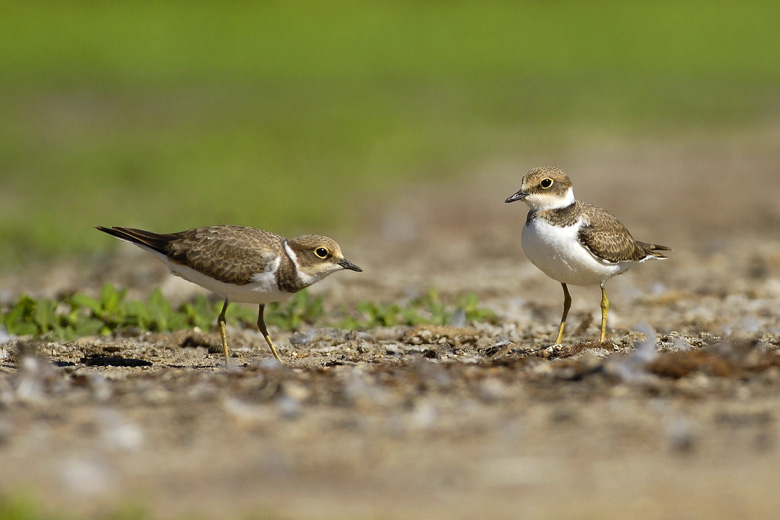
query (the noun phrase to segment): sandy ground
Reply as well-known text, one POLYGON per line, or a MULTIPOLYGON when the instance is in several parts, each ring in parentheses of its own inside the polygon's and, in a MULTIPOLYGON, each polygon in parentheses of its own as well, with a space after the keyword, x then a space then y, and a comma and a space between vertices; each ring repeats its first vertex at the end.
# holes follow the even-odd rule
MULTIPOLYGON (((355 207, 362 226, 354 237, 339 238, 346 253, 365 273, 338 273, 314 288, 333 307, 362 300, 399 301, 432 286, 446 296, 468 290, 499 315, 498 324, 475 323, 460 327, 380 328, 359 333, 311 326, 293 334, 271 329, 287 365, 275 364, 257 331, 229 329, 235 368, 223 369, 217 335, 183 331, 175 334, 83 339, 66 344, 20 338, 4 342, 0 370, 0 488, 7 493, 26 493, 48 510, 102 517, 106 512, 139 507, 155 518, 628 518, 689 519, 776 518, 780 513, 778 427, 780 408, 780 130, 758 135, 655 143, 583 143, 562 156, 486 163, 469 182, 409 187, 381 197, 381 210, 355 207), (607 283, 611 303, 609 343, 598 345, 599 288, 571 288, 574 301, 564 346, 552 346, 562 301, 560 286, 535 269, 523 256, 518 239, 526 210, 521 204, 506 205, 501 201, 517 189, 523 171, 541 164, 558 164, 571 175, 579 198, 609 208, 641 239, 674 247, 670 260, 645 264, 607 283)), ((166 274, 162 266, 128 247, 100 266, 61 266, 34 277, 33 271, 3 275, 7 294, 93 290, 106 281, 131 286, 138 297, 160 284, 171 299, 185 299, 199 290, 166 274)))

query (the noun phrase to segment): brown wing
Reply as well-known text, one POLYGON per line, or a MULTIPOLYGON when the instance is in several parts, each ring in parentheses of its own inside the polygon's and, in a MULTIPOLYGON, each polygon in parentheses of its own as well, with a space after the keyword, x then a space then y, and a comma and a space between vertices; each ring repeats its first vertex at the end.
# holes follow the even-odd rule
POLYGON ((284 238, 273 233, 246 227, 228 226, 212 226, 182 232, 174 239, 170 241, 166 249, 167 256, 174 261, 192 268, 223 282, 241 285, 251 282, 253 276, 265 270, 268 264, 283 254, 284 238))
POLYGON ((201 272, 223 282, 241 285, 249 283, 254 275, 265 270, 267 265, 283 253, 284 238, 276 234, 248 227, 228 226, 212 226, 168 234, 160 234, 132 228, 114 227, 110 228, 98 227, 98 229, 117 237, 163 254, 173 261, 201 272))
POLYGON ((664 257, 659 253, 645 247, 652 246, 658 248, 669 249, 662 246, 643 243, 635 240, 627 229, 612 215, 605 210, 582 202, 578 202, 582 207, 584 213, 590 222, 581 227, 578 233, 578 240, 595 256, 608 262, 615 263, 622 261, 639 261, 649 256, 664 257))

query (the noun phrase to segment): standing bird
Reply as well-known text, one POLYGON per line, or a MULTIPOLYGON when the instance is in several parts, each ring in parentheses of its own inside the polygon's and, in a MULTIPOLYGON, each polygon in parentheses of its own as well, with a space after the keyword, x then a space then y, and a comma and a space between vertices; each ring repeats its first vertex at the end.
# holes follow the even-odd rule
POLYGON ((506 199, 506 203, 522 200, 530 207, 523 230, 521 242, 524 252, 531 262, 548 276, 562 284, 564 295, 564 304, 556 344, 561 343, 571 300, 567 284, 583 286, 599 285, 602 293, 601 306, 602 315, 600 342, 605 341, 609 302, 605 289, 606 281, 616 275, 621 274, 634 265, 650 259, 662 259, 667 258, 659 251, 670 251, 668 247, 635 240, 619 220, 605 210, 575 199, 570 179, 562 170, 552 167, 539 167, 531 170, 523 176, 521 189, 506 199))
POLYGON ((131 243, 154 254, 168 267, 171 273, 207 289, 225 299, 218 320, 226 366, 230 365, 226 334, 226 310, 230 302, 259 303, 258 327, 276 359, 283 363, 267 331, 263 316, 266 303, 285 300, 297 292, 313 284, 334 272, 346 269, 361 272, 361 268, 345 259, 338 244, 325 236, 309 234, 288 240, 277 234, 248 227, 230 226, 215 226, 192 229, 176 233, 162 234, 126 227, 107 227, 97 226, 99 230, 131 243))

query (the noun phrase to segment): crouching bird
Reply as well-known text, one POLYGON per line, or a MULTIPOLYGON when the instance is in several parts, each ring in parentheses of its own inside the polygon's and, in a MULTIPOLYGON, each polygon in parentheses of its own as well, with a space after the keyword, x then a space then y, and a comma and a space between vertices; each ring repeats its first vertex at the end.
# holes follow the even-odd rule
POLYGON ((210 226, 173 233, 163 234, 126 227, 107 227, 97 226, 99 230, 131 243, 153 254, 161 260, 172 273, 219 295, 224 301, 218 321, 226 366, 230 366, 225 313, 230 302, 259 304, 257 325, 273 355, 279 362, 283 361, 269 335, 264 320, 265 305, 272 302, 284 301, 295 293, 321 280, 330 274, 345 269, 359 272, 363 270, 344 258, 340 246, 333 240, 322 235, 307 234, 289 240, 277 234, 249 227, 229 226, 210 226))

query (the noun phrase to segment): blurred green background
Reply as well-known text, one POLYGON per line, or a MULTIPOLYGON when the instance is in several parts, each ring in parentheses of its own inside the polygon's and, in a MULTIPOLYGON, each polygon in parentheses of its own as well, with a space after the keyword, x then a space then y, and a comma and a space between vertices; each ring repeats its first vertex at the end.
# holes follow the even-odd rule
POLYGON ((218 223, 251 225, 284 233, 359 229, 361 211, 382 200, 382 194, 413 180, 440 182, 468 174, 491 157, 521 158, 534 149, 564 147, 579 134, 593 131, 628 138, 740 129, 776 120, 780 109, 780 2, 693 1, 689 2, 476 2, 406 1, 346 2, 224 2, 168 1, 1 2, 0 32, 0 267, 14 266, 31 255, 46 258, 115 245, 90 227, 97 225, 133 225, 164 231, 218 223))

